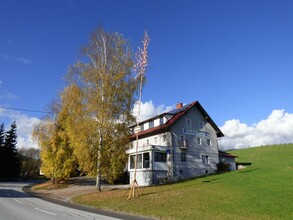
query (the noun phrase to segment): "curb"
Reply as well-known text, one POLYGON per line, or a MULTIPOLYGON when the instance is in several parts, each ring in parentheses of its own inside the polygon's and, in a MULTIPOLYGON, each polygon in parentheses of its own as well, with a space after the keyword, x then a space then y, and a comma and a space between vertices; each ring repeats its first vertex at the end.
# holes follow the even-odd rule
POLYGON ((31 189, 34 184, 29 185, 25 186, 22 189, 23 191, 31 196, 44 200, 48 202, 60 205, 67 207, 84 211, 92 213, 120 219, 129 220, 153 220, 153 218, 143 217, 144 216, 139 216, 123 213, 112 211, 105 210, 94 208, 89 206, 85 206, 77 204, 70 202, 66 202, 58 199, 52 198, 50 198, 42 194, 36 192, 31 189))

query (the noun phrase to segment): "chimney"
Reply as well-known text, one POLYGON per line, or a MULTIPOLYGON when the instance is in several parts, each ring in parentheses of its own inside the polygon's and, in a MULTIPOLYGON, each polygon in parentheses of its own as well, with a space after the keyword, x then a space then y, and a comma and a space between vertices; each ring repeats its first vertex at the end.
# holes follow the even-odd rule
POLYGON ((176 105, 176 109, 181 109, 183 106, 184 105, 180 102, 179 101, 176 105))

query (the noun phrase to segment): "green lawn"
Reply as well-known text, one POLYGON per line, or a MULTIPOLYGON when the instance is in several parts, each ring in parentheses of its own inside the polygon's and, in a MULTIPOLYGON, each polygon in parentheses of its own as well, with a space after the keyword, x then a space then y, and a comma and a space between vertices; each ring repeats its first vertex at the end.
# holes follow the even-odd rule
POLYGON ((293 144, 279 145, 269 146, 232 151, 231 153, 239 156, 239 161, 246 162, 252 162, 252 165, 245 169, 223 174, 204 177, 188 180, 174 184, 160 186, 141 188, 141 196, 127 201, 128 191, 123 191, 117 190, 76 197, 73 201, 77 203, 81 203, 99 208, 124 212, 148 216, 163 219, 268 219, 293 219, 293 144))

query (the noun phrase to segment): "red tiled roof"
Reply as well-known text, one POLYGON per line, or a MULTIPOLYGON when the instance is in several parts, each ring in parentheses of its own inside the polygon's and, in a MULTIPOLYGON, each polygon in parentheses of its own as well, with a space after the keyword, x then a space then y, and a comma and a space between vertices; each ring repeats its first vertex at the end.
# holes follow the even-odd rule
MULTIPOLYGON (((185 114, 194 106, 196 106, 203 115, 206 120, 210 123, 217 133, 217 137, 223 137, 224 135, 200 104, 198 101, 196 101, 189 104, 182 108, 183 110, 173 111, 162 114, 163 115, 172 113, 174 116, 164 124, 145 130, 139 132, 138 134, 139 138, 147 137, 148 136, 168 131, 173 124, 185 114)), ((132 134, 131 137, 132 140, 136 138, 136 134, 132 134)), ((153 118, 146 120, 147 121, 157 118, 157 116, 153 117, 153 118)), ((144 122, 139 123, 141 124, 145 122, 144 120, 144 122)))

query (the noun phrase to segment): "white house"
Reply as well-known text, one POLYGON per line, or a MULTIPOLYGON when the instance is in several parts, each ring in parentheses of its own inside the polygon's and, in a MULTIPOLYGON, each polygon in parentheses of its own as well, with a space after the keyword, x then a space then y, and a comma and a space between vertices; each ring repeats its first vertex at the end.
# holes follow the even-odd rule
POLYGON ((134 174, 136 149, 137 143, 137 170, 136 179, 139 185, 145 186, 162 183, 166 181, 176 181, 182 179, 213 173, 216 171, 219 160, 218 139, 224 135, 201 105, 198 101, 196 101, 184 106, 180 103, 176 104, 176 109, 156 116, 140 123, 140 129, 132 127, 133 130, 140 130, 138 133, 138 142, 135 133, 131 136, 131 147, 125 152, 129 155, 128 164, 128 169, 130 176, 130 182, 132 182, 134 174))

